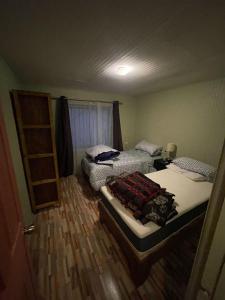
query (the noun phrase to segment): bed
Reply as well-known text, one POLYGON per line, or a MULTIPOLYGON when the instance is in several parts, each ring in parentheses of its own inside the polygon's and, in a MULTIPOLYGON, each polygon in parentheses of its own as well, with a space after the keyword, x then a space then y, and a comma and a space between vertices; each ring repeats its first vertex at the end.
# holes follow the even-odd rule
POLYGON ((132 149, 130 150, 121 152, 119 156, 115 159, 113 165, 101 165, 97 164, 87 157, 83 158, 81 162, 82 169, 84 173, 88 178, 91 185, 95 191, 98 191, 101 187, 105 185, 106 177, 114 175, 119 175, 124 172, 131 173, 139 170, 142 174, 154 172, 155 170, 153 166, 155 159, 158 159, 162 156, 150 156, 150 154, 146 152, 141 150, 132 149))
POLYGON ((211 192, 212 187, 212 183, 206 181, 202 182, 196 182, 170 169, 166 169, 161 171, 146 174, 146 176, 163 186, 170 192, 175 194, 176 207, 178 215, 167 222, 166 226, 160 227, 151 221, 143 225, 132 216, 131 212, 122 205, 109 191, 106 186, 101 188, 102 199, 99 203, 100 220, 105 223, 119 243, 124 254, 128 262, 132 278, 136 285, 142 284, 148 275, 150 266, 155 260, 162 256, 167 248, 174 245, 174 241, 181 237, 185 233, 201 222, 203 218, 211 192))

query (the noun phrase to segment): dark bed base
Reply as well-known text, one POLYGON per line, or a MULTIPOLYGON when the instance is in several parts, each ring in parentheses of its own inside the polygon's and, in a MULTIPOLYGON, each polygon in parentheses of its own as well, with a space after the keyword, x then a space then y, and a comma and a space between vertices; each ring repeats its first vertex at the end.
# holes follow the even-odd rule
POLYGON ((202 226, 204 214, 203 214, 196 218, 163 241, 146 252, 142 253, 137 251, 122 231, 108 210, 100 200, 98 205, 100 214, 100 221, 104 223, 110 231, 118 243, 127 261, 130 272, 131 277, 135 285, 138 286, 142 284, 146 280, 150 270, 151 265, 168 252, 168 250, 174 246, 179 239, 181 239, 188 234, 191 230, 197 226, 202 226))
POLYGON ((84 181, 89 187, 94 196, 100 196, 100 191, 93 190, 95 189, 91 186, 88 175, 84 172, 83 168, 81 168, 82 171, 80 175, 81 177, 84 181))

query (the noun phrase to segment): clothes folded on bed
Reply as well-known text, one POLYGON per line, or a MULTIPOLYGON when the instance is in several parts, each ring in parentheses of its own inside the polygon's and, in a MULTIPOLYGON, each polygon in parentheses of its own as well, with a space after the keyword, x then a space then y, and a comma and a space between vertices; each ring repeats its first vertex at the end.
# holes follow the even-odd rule
POLYGON ((102 161, 112 160, 114 158, 120 155, 120 152, 118 151, 106 151, 108 152, 103 152, 96 156, 94 160, 95 162, 102 161))
POLYGON ((126 176, 110 177, 107 180, 107 185, 110 190, 116 198, 118 198, 123 205, 133 211, 133 216, 144 224, 150 221, 152 221, 161 226, 165 225, 166 221, 174 217, 177 213, 174 202, 174 194, 167 192, 165 188, 161 188, 159 184, 156 183, 139 172, 135 172, 126 176))
POLYGON ((94 146, 87 149, 86 148, 86 152, 87 156, 91 158, 94 162, 110 160, 120 155, 120 152, 117 150, 105 145, 96 145, 94 146))

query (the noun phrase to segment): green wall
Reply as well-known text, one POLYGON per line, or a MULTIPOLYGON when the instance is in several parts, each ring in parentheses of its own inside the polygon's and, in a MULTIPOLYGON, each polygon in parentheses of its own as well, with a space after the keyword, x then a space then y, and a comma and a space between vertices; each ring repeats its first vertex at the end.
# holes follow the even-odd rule
POLYGON ((10 146, 11 154, 12 159, 19 193, 19 197, 21 202, 22 212, 24 223, 26 225, 30 225, 33 221, 33 215, 31 211, 26 182, 25 179, 24 171, 21 158, 16 129, 9 93, 10 90, 20 88, 20 86, 17 80, 12 72, 8 66, 0 56, 0 96, 1 106, 5 123, 10 146))
POLYGON ((145 95, 137 98, 137 128, 136 135, 138 141, 144 138, 153 143, 165 145, 169 142, 175 142, 178 146, 177 156, 189 156, 203 161, 216 166, 219 159, 225 134, 225 79, 221 79, 213 81, 197 83, 165 91, 145 95))
MULTIPOLYGON (((208 82, 204 82, 185 86, 174 89, 149 94, 134 98, 134 97, 83 90, 23 84, 19 83, 6 63, 0 57, 0 99, 6 125, 19 192, 24 221, 27 225, 32 223, 33 217, 30 206, 18 141, 14 119, 9 94, 9 90, 16 88, 36 91, 49 92, 52 96, 56 96, 64 95, 70 98, 108 101, 117 100, 121 102, 120 111, 123 140, 125 149, 131 148, 139 141, 144 138, 150 142, 165 145, 169 142, 175 142, 178 146, 178 156, 185 155, 201 160, 216 166, 219 158, 225 134, 225 79, 208 82)), ((55 106, 53 100, 53 111, 55 106)))

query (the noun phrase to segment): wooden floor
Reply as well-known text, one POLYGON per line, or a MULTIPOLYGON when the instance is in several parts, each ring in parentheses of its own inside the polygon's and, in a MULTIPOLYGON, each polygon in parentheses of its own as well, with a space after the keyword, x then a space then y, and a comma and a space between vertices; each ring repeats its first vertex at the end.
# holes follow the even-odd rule
POLYGON ((143 285, 136 289, 132 282, 124 259, 116 242, 104 225, 100 224, 99 219, 97 205, 98 196, 94 195, 89 186, 74 176, 61 180, 61 195, 62 203, 61 207, 43 211, 36 215, 37 230, 30 236, 28 241, 36 275, 39 292, 46 299, 74 300, 83 299, 154 299, 165 299, 174 300, 183 298, 194 257, 199 236, 199 232, 193 232, 192 238, 187 238, 174 247, 173 251, 153 265, 148 278, 143 285))

